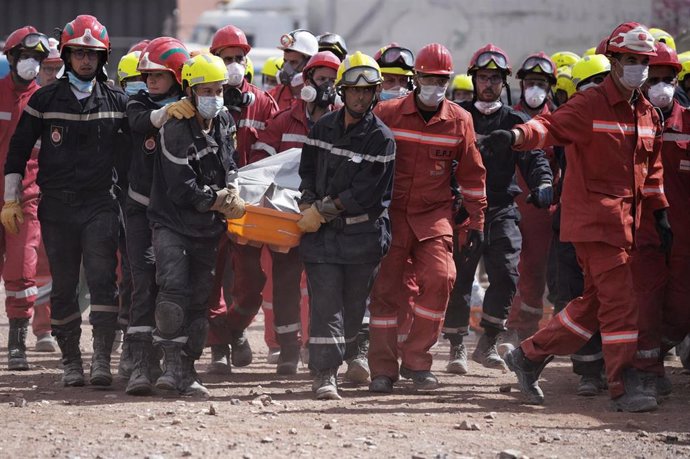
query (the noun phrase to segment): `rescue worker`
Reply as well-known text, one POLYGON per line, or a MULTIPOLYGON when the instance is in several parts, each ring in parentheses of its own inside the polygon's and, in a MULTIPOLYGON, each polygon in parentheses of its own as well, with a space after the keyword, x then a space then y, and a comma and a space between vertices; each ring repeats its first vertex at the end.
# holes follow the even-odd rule
POLYGON ((156 373, 160 374, 158 358, 153 349, 153 333, 155 325, 155 302, 157 293, 155 256, 152 242, 151 223, 146 213, 150 202, 155 156, 160 153, 159 130, 169 118, 188 119, 195 117, 196 111, 189 100, 180 101, 182 94, 182 66, 189 58, 189 53, 183 44, 175 38, 160 37, 149 42, 142 52, 136 51, 127 55, 138 56, 134 69, 128 75, 141 74, 141 81, 129 82, 124 89, 131 95, 127 107, 127 113, 132 139, 132 156, 128 176, 128 185, 124 207, 127 223, 125 227, 128 256, 132 274, 132 289, 130 318, 124 341, 132 356, 132 366, 125 391, 131 395, 145 395, 151 393, 156 377, 156 373))
POLYGON ((632 22, 619 25, 608 38, 606 49, 612 70, 601 85, 575 95, 568 103, 552 114, 537 117, 511 130, 496 130, 485 139, 486 144, 494 148, 510 145, 519 150, 557 144, 565 146, 568 163, 561 202, 562 209, 561 240, 573 242, 584 273, 584 294, 572 301, 542 329, 504 357, 509 368, 517 374, 520 387, 530 403, 541 404, 545 400, 537 380, 552 355, 571 354, 581 348, 598 329, 601 333, 612 409, 635 412, 657 409, 657 400, 642 391, 638 373, 633 366, 638 343, 637 310, 630 266, 630 251, 633 245, 633 234, 639 226, 643 200, 647 211, 653 213, 664 251, 669 251, 672 237, 666 210, 668 203, 664 195, 660 148, 660 116, 638 90, 647 79, 649 58, 655 55, 654 39, 644 25, 632 22))
MULTIPOLYGON (((271 120, 254 145, 250 162, 254 162, 280 153, 290 148, 302 148, 312 126, 325 115, 333 110, 336 93, 334 84, 340 63, 339 58, 329 51, 323 51, 313 55, 304 68, 303 73, 305 84, 301 92, 301 100, 293 103, 291 107, 279 113, 271 120)), ((265 326, 274 326, 280 351, 276 369, 277 374, 296 374, 300 356, 300 341, 299 332, 302 328, 300 321, 300 283, 302 267, 299 257, 299 248, 295 247, 284 253, 271 251, 273 284, 273 302, 274 324, 265 322, 265 326)))
POLYGON ((253 84, 254 72, 254 66, 252 61, 247 55, 246 60, 246 65, 244 78, 248 83, 253 84))
POLYGON ((395 153, 395 142, 392 133, 372 111, 383 79, 376 61, 371 57, 357 52, 345 58, 338 69, 335 83, 345 106, 320 118, 310 131, 303 148, 299 167, 302 217, 297 224, 306 234, 302 238, 300 249, 308 280, 310 304, 309 368, 315 372, 312 388, 317 399, 339 399, 337 377, 338 366, 357 352, 356 338, 360 331, 366 308, 366 303, 380 263, 390 244, 390 224, 387 213, 392 191, 395 153))
POLYGON ((676 97, 679 102, 685 107, 690 107, 690 54, 685 61, 681 61, 682 70, 679 73, 677 77, 678 83, 676 90, 676 97))
POLYGON ((414 74, 413 70, 414 64, 414 55, 411 50, 401 47, 396 43, 391 43, 378 51, 374 56, 381 70, 384 80, 382 84, 382 90, 379 96, 380 100, 383 101, 404 96, 408 94, 413 88, 412 78, 414 74))
POLYGON ((224 108, 223 87, 228 78, 228 72, 222 58, 201 53, 187 61, 182 68, 182 87, 196 109, 195 117, 187 119, 171 119, 159 129, 160 153, 154 156, 154 171, 148 215, 151 224, 158 290, 156 300, 154 342, 163 349, 165 370, 156 382, 156 388, 192 395, 208 395, 208 391, 201 383, 194 368, 194 362, 201 357, 208 329, 207 310, 220 236, 226 231, 225 218, 240 218, 244 213, 244 203, 237 190, 226 186, 226 175, 237 168, 233 160, 234 148, 234 122, 224 108))
POLYGON ((340 35, 331 32, 327 32, 316 37, 317 39, 319 52, 325 51, 329 51, 335 55, 341 62, 347 57, 348 53, 347 47, 345 41, 340 35))
MULTIPOLYGON (((488 368, 504 370, 506 366, 497 352, 497 336, 506 330, 506 323, 519 278, 518 265, 523 240, 518 225, 520 214, 514 200, 522 191, 516 180, 516 168, 520 171, 530 192, 532 204, 542 209, 550 206, 553 195, 553 175, 543 151, 534 149, 517 155, 508 148, 494 150, 480 149, 482 160, 487 172, 487 201, 486 221, 482 233, 471 227, 469 231, 458 221, 458 241, 467 241, 464 247, 453 255, 458 273, 457 281, 451 294, 443 328, 444 336, 450 341, 451 351, 447 371, 462 374, 467 372, 466 351, 462 340, 468 333, 472 286, 479 260, 483 257, 489 283, 483 302, 480 325, 484 330, 472 355, 472 360, 488 368)), ((471 114, 475 133, 482 136, 500 127, 510 128, 527 120, 527 116, 502 103, 501 94, 511 70, 509 59, 504 51, 491 43, 474 52, 466 72, 472 76, 475 90, 475 102, 460 105, 471 114)), ((553 63, 541 56, 531 59, 527 65, 531 70, 541 66, 543 73, 554 73, 553 63)), ((546 101, 543 92, 535 98, 539 104, 546 101)))
POLYGON ((303 84, 301 73, 308 60, 319 51, 317 39, 310 31, 299 29, 283 35, 280 40, 280 45, 278 49, 283 50, 283 58, 284 62, 277 77, 280 84, 268 92, 277 102, 279 110, 281 111, 290 106, 295 99, 299 99, 301 88, 303 84))
MULTIPOLYGON (((220 373, 229 371, 230 359, 233 365, 240 367, 249 365, 253 358, 252 350, 244 332, 262 305, 261 292, 266 281, 261 266, 260 248, 247 245, 231 244, 228 234, 224 233, 220 239, 213 292, 209 304, 210 333, 208 343, 212 351, 212 369, 220 373), (233 293, 234 304, 230 311, 223 293, 233 293), (226 271, 233 272, 235 288, 228 282, 222 282, 227 279, 226 271), (231 357, 228 343, 231 347, 231 357)), ((223 88, 224 104, 232 117, 237 128, 236 145, 236 160, 239 168, 248 164, 252 146, 256 141, 260 132, 264 130, 267 122, 277 111, 277 105, 271 96, 245 80, 247 56, 251 48, 243 31, 235 26, 229 25, 218 30, 213 38, 210 51, 222 59, 228 70, 228 80, 223 88)))
POLYGON ((557 81, 555 86, 554 99, 555 106, 561 106, 577 91, 572 81, 572 68, 570 67, 564 66, 557 69, 557 81))
POLYGON ((450 94, 450 99, 457 104, 468 101, 468 102, 472 100, 474 96, 474 87, 472 79, 469 75, 462 73, 464 74, 459 74, 454 77, 451 83, 450 94))
POLYGON ((580 56, 573 52, 569 51, 560 51, 551 55, 550 58, 555 64, 557 69, 564 67, 572 67, 580 58, 580 56))
MULTIPOLYGON (((41 231, 37 216, 39 190, 36 181, 38 167, 36 157, 38 152, 32 143, 27 152, 32 158, 27 157, 22 168, 18 172, 4 175, 4 199, 1 217, 3 226, 0 230, 0 270, 5 286, 5 311, 9 320, 8 345, 8 370, 29 370, 26 354, 26 338, 29 321, 32 316, 38 293, 36 282, 37 254, 40 245, 41 231)), ((0 164, 7 168, 10 141, 28 101, 39 88, 36 79, 42 61, 49 55, 49 38, 31 26, 26 26, 12 32, 4 43, 3 51, 9 61, 10 73, 0 80, 0 164)))
MULTIPOLYGON (((645 390, 655 397, 669 395, 672 389, 671 382, 665 374, 663 356, 673 347, 681 343, 690 329, 690 309, 687 302, 690 292, 687 276, 690 271, 690 236, 686 230, 675 231, 670 253, 664 254, 657 249, 664 242, 656 231, 653 213, 644 207, 648 203, 644 200, 640 228, 636 235, 636 247, 631 264, 639 317, 639 342, 636 356, 637 366, 641 371, 645 390)), ((656 45, 656 56, 650 57, 649 76, 643 88, 648 100, 663 113, 664 121, 663 143, 662 152, 664 193, 669 203, 668 218, 671 228, 685 229, 690 227, 690 215, 687 206, 690 201, 690 162, 687 147, 690 136, 690 112, 673 99, 678 75, 681 67, 676 54, 671 47, 661 42, 656 45)))
MULTIPOLYGON (((115 89, 106 84, 107 77, 103 69, 110 51, 110 41, 105 27, 93 16, 81 15, 65 25, 60 37, 60 52, 66 68, 65 76, 55 83, 40 89, 29 100, 11 142, 5 170, 5 176, 22 177, 36 139, 41 139, 38 180, 42 192, 38 211, 42 234, 53 278, 51 297, 51 325, 61 350, 64 373, 62 382, 67 386, 83 386, 84 382, 80 345, 81 315, 77 300, 80 265, 83 259, 91 300, 90 322, 93 326, 93 353, 90 374, 90 384, 107 387, 111 384, 110 357, 117 327, 118 299, 116 276, 119 217, 118 206, 112 193, 114 160, 122 136, 128 136, 125 109, 127 97, 120 89, 115 89)), ((16 195, 19 181, 12 181, 8 190, 16 195)), ((21 208, 17 207, 12 211, 21 218, 21 208)))
POLYGON ((369 307, 371 312, 369 362, 372 378, 369 391, 389 393, 400 376, 411 379, 416 389, 432 390, 438 386, 438 380, 431 370, 432 356, 429 350, 437 341, 456 272, 453 262, 453 224, 451 220, 454 200, 450 188, 451 175, 455 176, 462 189, 465 206, 469 214, 469 226, 472 232, 482 233, 486 203, 485 170, 475 143, 473 124, 470 115, 445 97, 453 67, 451 53, 441 44, 431 43, 420 50, 414 63, 415 90, 404 97, 380 104, 374 111, 394 133, 398 151, 395 175, 395 189, 390 208, 393 237, 390 253, 383 260, 380 274, 373 288, 369 307), (406 340, 401 345, 402 365, 398 367, 398 312, 409 307, 410 291, 408 282, 411 275, 418 289, 412 309, 413 321, 406 340), (457 165, 454 169, 451 164, 455 159, 457 165))
MULTIPOLYGON (((518 226, 523 239, 518 266, 519 280, 508 318, 507 327, 510 333, 515 333, 519 340, 529 337, 538 330, 544 307, 543 297, 545 293, 552 235, 550 205, 543 208, 530 205, 526 196, 522 194, 515 199, 521 216, 518 226)), ((531 118, 539 114, 550 113, 554 107, 551 101, 551 87, 557 83, 556 64, 544 52, 538 52, 527 57, 517 72, 521 90, 520 101, 513 109, 526 114, 531 118)), ((546 148, 544 152, 554 178, 558 178, 558 168, 554 148, 546 148)), ((517 185, 522 189, 530 188, 520 174, 517 185)))
POLYGON ((261 88, 267 92, 277 86, 278 82, 276 77, 279 70, 283 66, 283 61, 282 57, 272 57, 267 58, 264 64, 261 71, 262 78, 261 83, 261 88))
POLYGON ((49 46, 50 44, 49 55, 41 62, 39 74, 36 80, 40 86, 46 86, 53 83, 58 79, 61 78, 64 71, 64 65, 58 49, 59 41, 53 38, 49 38, 49 46))

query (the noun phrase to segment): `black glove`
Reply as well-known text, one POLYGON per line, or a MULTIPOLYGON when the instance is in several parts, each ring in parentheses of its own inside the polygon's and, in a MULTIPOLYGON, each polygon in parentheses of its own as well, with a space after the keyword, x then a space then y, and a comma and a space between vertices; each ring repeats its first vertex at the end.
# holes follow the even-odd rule
POLYGON ((474 229, 469 229, 466 242, 462 249, 463 254, 468 258, 472 258, 478 251, 480 251, 483 244, 484 239, 484 235, 483 231, 474 229))
POLYGON ((656 229, 661 242, 660 250, 666 254, 667 262, 670 254, 673 242, 673 235, 670 224, 668 220, 667 209, 663 208, 664 209, 658 209, 653 212, 656 222, 656 229))
POLYGON ((553 188, 552 183, 546 182, 541 184, 536 188, 532 190, 530 196, 528 196, 527 201, 533 205, 538 208, 548 208, 552 204, 553 198, 553 188))
POLYGON ((479 140, 480 147, 486 147, 490 152, 495 154, 507 151, 511 148, 515 141, 515 134, 509 130, 495 130, 479 140))

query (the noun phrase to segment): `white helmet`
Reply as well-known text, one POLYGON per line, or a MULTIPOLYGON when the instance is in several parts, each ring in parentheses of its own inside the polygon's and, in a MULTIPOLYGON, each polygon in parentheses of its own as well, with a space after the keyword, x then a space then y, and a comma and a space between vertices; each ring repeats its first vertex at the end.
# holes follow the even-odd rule
POLYGON ((302 29, 299 29, 283 35, 280 40, 281 44, 278 49, 298 52, 309 57, 313 56, 319 51, 317 38, 310 32, 302 29))

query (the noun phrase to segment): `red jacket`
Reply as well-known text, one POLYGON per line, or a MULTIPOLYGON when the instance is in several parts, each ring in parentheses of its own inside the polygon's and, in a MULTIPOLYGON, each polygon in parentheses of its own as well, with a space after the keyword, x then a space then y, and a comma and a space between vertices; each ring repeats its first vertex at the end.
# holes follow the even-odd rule
POLYGON ((623 97, 609 75, 601 85, 577 93, 565 104, 551 114, 537 116, 525 124, 517 126, 524 134, 524 141, 515 149, 526 150, 552 145, 562 145, 566 147, 567 166, 562 195, 561 240, 573 242, 604 242, 617 247, 630 248, 633 244, 633 233, 639 226, 642 199, 648 200, 648 209, 653 210, 669 206, 663 192, 661 154, 660 118, 652 105, 638 92, 634 109, 623 97))
MULTIPOLYGON (((672 249, 674 254, 690 256, 690 110, 681 106, 678 102, 675 102, 670 115, 665 122, 663 136, 662 158, 663 166, 664 192, 669 204, 668 217, 674 236, 672 249)), ((654 215, 644 206, 641 225, 636 242, 638 246, 659 246, 660 242, 658 235, 654 215)))
MULTIPOLYGON (((15 86, 10 73, 0 80, 0 161, 3 171, 0 175, 0 190, 4 191, 4 168, 7 157, 9 145, 22 113, 33 93, 39 89, 39 85, 33 81, 27 87, 15 86)), ((24 201, 37 197, 39 191, 36 181, 38 166, 37 158, 40 139, 34 148, 30 159, 27 164, 22 183, 22 197, 24 201)), ((0 196, 0 202, 4 202, 4 196, 0 196)))
POLYGON ((268 93, 249 83, 245 80, 240 90, 243 92, 252 92, 255 96, 255 101, 250 105, 242 108, 241 112, 230 110, 237 128, 237 166, 242 167, 249 163, 249 156, 251 152, 252 145, 256 142, 260 132, 264 130, 267 122, 278 110, 275 100, 268 93))
POLYGON ((278 106, 278 110, 282 111, 288 108, 292 105, 293 101, 297 100, 292 94, 290 88, 282 84, 279 84, 267 92, 274 98, 278 106))
POLYGON ((440 236, 453 236, 452 216, 453 198, 450 188, 451 164, 454 159, 458 162, 455 174, 463 195, 464 205, 470 216, 469 228, 483 230, 484 210, 487 204, 485 186, 486 172, 475 144, 475 135, 471 115, 454 103, 444 100, 436 113, 427 124, 417 109, 414 92, 405 97, 384 102, 377 105, 374 112, 393 132, 396 142, 396 159, 392 201, 390 207, 391 214, 402 213, 419 241, 440 236))
POLYGON ((250 163, 257 161, 284 151, 291 148, 301 148, 306 140, 309 129, 309 124, 306 114, 306 102, 297 99, 294 104, 289 108, 278 113, 275 117, 268 121, 266 128, 260 132, 256 143, 253 145, 249 160, 250 163))

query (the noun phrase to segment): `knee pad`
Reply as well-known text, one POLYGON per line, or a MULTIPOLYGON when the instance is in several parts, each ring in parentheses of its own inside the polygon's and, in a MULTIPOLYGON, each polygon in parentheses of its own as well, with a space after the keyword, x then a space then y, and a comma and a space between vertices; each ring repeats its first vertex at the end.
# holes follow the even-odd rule
POLYGON ((177 303, 170 301, 164 300, 157 302, 155 310, 155 320, 157 329, 161 337, 166 338, 173 338, 180 335, 183 327, 185 314, 182 306, 177 303))

